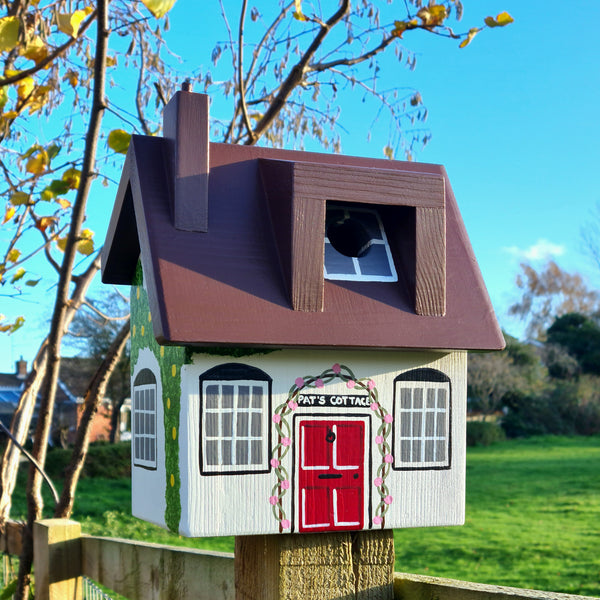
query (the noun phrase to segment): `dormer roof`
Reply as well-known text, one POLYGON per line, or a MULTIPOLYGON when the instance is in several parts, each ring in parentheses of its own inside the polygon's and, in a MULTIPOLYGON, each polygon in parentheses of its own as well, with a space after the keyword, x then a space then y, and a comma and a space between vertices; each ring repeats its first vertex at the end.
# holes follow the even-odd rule
MULTIPOLYGON (((204 346, 351 348, 458 349, 490 350, 503 348, 504 342, 443 166, 212 143, 177 145, 175 126, 170 138, 132 136, 102 257, 104 283, 132 284, 137 264, 141 260, 155 335, 159 343, 204 346), (345 209, 377 214, 398 280, 394 281, 332 280, 324 277, 328 211, 345 209), (206 155, 177 181, 175 153, 201 152, 206 155), (186 214, 195 214, 196 206, 201 218, 188 218, 191 230, 185 230, 186 214), (177 204, 178 193, 186 201, 182 212, 177 204)), ((189 130, 179 122, 179 127, 190 138, 189 130)))

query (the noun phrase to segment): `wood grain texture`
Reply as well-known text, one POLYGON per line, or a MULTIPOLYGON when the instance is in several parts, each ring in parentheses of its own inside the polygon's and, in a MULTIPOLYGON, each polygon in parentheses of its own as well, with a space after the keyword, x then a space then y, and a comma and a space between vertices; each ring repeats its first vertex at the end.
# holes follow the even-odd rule
POLYGON ((324 534, 237 537, 235 554, 236 600, 391 600, 393 591, 393 571, 394 557, 392 532, 371 532, 324 534))
POLYGON ((207 95, 181 91, 176 93, 165 108, 163 115, 163 136, 169 141, 170 167, 172 181, 173 211, 175 228, 185 231, 207 232, 208 226, 208 189, 209 167, 209 99, 207 95))
POLYGON ((82 570, 83 574, 132 600, 234 600, 234 577, 232 556, 222 553, 207 552, 186 548, 178 548, 125 540, 84 536, 82 540, 82 570))
POLYGON ((81 600, 82 596, 81 561, 81 547, 80 543, 81 527, 79 523, 65 519, 46 519, 34 523, 34 568, 35 576, 36 600, 81 600))
POLYGON ((24 524, 20 522, 12 521, 6 521, 4 531, 0 537, 0 552, 16 556, 20 555, 22 546, 22 539, 24 524))
POLYGON ((425 316, 435 316, 440 317, 446 315, 446 234, 445 211, 439 208, 417 207, 416 212, 416 270, 415 293, 415 309, 417 314, 425 316))
POLYGON ((598 600, 592 597, 561 593, 523 589, 504 586, 498 586, 425 576, 401 573, 395 573, 394 582, 394 598, 398 600, 598 600))
POLYGON ((323 273, 325 226, 325 199, 311 199, 295 193, 293 201, 293 216, 292 271, 291 275, 292 285, 292 303, 294 310, 308 312, 321 312, 323 308, 324 280, 323 273))
POLYGON ((309 198, 318 198, 346 202, 356 202, 381 205, 398 205, 444 208, 444 178, 436 174, 410 172, 391 169, 369 168, 349 166, 344 167, 318 163, 296 162, 294 169, 294 194, 309 198))

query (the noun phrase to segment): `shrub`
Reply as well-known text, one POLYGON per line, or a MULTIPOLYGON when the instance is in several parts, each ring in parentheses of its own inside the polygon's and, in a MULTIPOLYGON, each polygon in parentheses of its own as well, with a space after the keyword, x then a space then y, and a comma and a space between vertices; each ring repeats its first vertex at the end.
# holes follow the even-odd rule
POLYGON ((505 440, 506 436, 502 428, 496 422, 482 421, 467 421, 467 446, 488 446, 494 443, 505 440))
MULTIPOLYGON (((131 476, 130 442, 111 444, 101 442, 90 445, 81 477, 100 477, 110 479, 117 479, 131 476)), ((59 479, 64 476, 64 472, 71 459, 72 449, 53 449, 48 453, 46 463, 46 471, 52 479, 59 479)))

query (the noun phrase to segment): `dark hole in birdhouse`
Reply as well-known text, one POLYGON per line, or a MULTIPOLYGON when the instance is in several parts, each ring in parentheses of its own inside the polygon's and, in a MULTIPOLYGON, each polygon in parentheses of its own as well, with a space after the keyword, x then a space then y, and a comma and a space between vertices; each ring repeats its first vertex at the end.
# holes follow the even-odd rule
POLYGON ((344 256, 360 258, 364 256, 369 252, 372 243, 372 239, 366 227, 359 218, 352 216, 343 216, 339 218, 332 219, 328 224, 326 234, 333 248, 344 256))

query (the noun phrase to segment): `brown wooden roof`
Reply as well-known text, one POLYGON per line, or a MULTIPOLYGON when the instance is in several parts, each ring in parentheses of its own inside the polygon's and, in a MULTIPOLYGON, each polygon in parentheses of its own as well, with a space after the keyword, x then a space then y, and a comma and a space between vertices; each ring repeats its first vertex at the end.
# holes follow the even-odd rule
POLYGON ((445 171, 442 166, 211 143, 209 149, 208 204, 208 228, 206 232, 183 231, 173 226, 173 192, 169 181, 168 142, 161 138, 134 136, 127 156, 103 254, 103 282, 131 284, 140 253, 150 301, 155 336, 160 343, 233 346, 452 349, 501 349, 504 343, 445 171), (344 200, 378 205, 392 249, 399 279, 398 283, 323 281, 324 200, 344 200), (306 202, 306 198, 321 198, 322 202, 306 202))

